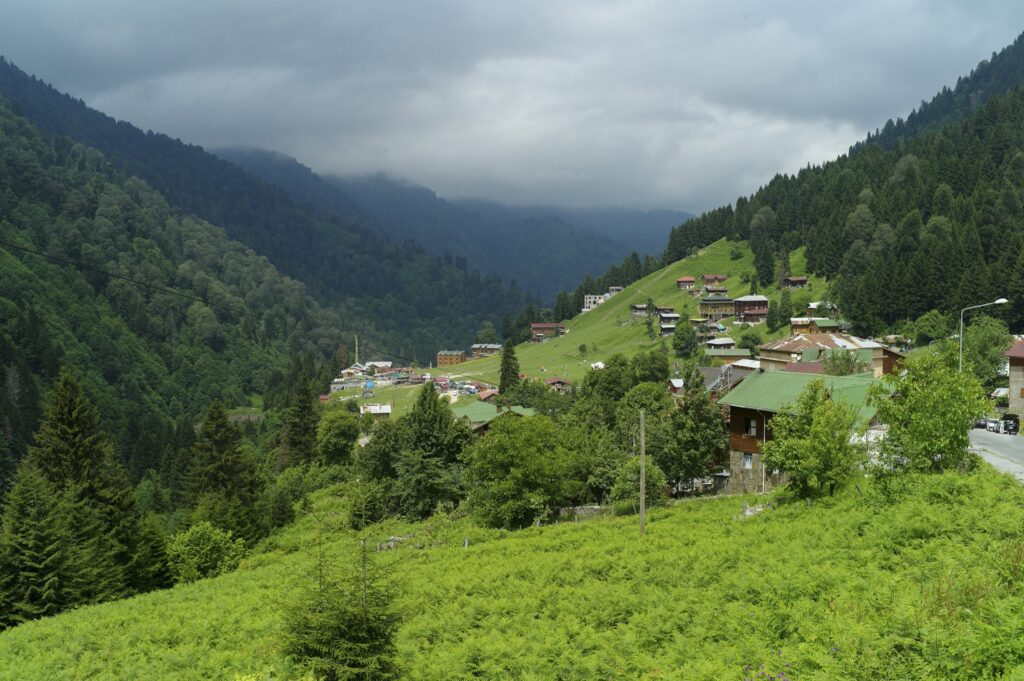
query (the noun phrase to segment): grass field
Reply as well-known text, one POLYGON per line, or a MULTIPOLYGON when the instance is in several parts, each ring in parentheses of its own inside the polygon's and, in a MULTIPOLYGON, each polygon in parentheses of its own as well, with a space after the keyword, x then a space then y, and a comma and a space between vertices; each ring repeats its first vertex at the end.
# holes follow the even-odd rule
MULTIPOLYGON (((916 478, 898 502, 886 503, 869 482, 818 503, 781 505, 745 518, 741 497, 695 500, 652 512, 646 537, 638 535, 635 517, 607 518, 507 532, 478 529, 467 519, 438 518, 415 526, 390 522, 367 533, 371 544, 391 535, 412 535, 395 550, 379 554, 390 566, 399 608, 405 617, 398 636, 399 654, 407 679, 723 679, 778 678, 801 679, 1024 679, 1024 488, 985 466, 980 472, 916 478)), ((282 607, 311 574, 319 524, 307 515, 273 538, 236 573, 116 603, 87 607, 0 633, 0 678, 24 681, 94 679, 166 680, 233 679, 240 673, 263 679, 297 678, 276 648, 282 607)), ((356 543, 350 534, 327 532, 325 544, 330 564, 345 564, 356 543)), ((320 493, 313 504, 323 515, 340 510, 338 500, 320 493)))
MULTIPOLYGON (((516 347, 521 372, 532 378, 546 378, 561 376, 573 381, 580 380, 592 363, 606 359, 617 352, 630 356, 641 350, 657 346, 662 341, 648 339, 644 320, 632 320, 630 306, 636 303, 646 303, 650 296, 657 305, 674 306, 684 320, 697 315, 699 299, 676 289, 676 279, 684 275, 727 274, 730 278, 724 283, 733 297, 749 294, 750 285, 741 282, 741 274, 754 272, 753 257, 746 243, 739 244, 743 256, 733 261, 731 252, 735 243, 723 239, 702 250, 696 255, 674 263, 636 282, 592 311, 579 315, 569 322, 565 336, 542 343, 526 343, 516 347), (586 344, 586 354, 580 354, 579 347, 586 344)), ((499 355, 468 362, 452 369, 450 373, 492 382, 497 382, 500 364, 499 355)), ((820 297, 825 291, 825 281, 817 277, 810 277, 808 287, 791 292, 794 302, 804 304, 820 297)), ((806 274, 806 258, 802 248, 790 254, 793 274, 806 274)), ((776 301, 782 292, 775 288, 761 293, 776 301)), ((784 327, 765 339, 788 335, 788 327, 784 327)))

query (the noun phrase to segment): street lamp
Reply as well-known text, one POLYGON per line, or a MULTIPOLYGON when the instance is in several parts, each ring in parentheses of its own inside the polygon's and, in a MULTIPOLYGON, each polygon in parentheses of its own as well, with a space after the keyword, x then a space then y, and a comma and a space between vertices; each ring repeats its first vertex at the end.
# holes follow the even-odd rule
POLYGON ((995 301, 978 305, 966 307, 961 310, 960 319, 959 348, 959 366, 958 371, 962 373, 963 355, 964 316, 965 311, 995 305, 1002 305, 1008 303, 1007 298, 1000 298, 995 301))

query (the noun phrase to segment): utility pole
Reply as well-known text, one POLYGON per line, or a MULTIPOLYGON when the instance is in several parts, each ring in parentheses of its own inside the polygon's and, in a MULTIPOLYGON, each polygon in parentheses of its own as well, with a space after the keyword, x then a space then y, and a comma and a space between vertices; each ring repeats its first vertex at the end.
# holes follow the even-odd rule
POLYGON ((640 518, 640 530, 641 534, 645 534, 645 523, 646 525, 645 511, 646 464, 645 441, 645 419, 644 410, 640 409, 640 481, 639 502, 640 508, 639 512, 640 518))
POLYGON ((355 335, 355 364, 359 364, 359 352, 358 335, 355 335))

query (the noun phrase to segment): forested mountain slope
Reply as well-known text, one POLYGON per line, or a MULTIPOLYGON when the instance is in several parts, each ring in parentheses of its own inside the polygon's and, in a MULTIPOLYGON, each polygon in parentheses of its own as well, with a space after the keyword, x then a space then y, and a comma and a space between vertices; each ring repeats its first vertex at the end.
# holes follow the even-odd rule
POLYGON ((376 338, 390 350, 426 361, 440 346, 460 346, 470 341, 483 318, 497 323, 503 313, 516 311, 525 303, 521 295, 508 293, 497 279, 459 269, 425 253, 415 244, 397 244, 377 236, 357 222, 298 205, 282 190, 197 147, 157 133, 143 131, 92 109, 0 59, 0 94, 10 99, 19 113, 42 128, 97 148, 129 175, 137 175, 165 197, 171 206, 222 227, 228 236, 243 243, 270 260, 281 272, 305 283, 321 302, 335 306, 343 312, 348 328, 376 338))
POLYGON ((874 334, 901 320, 915 319, 931 309, 954 313, 965 306, 1005 296, 1015 303, 1006 313, 1013 329, 1024 328, 1024 210, 1021 197, 1024 184, 1024 88, 995 98, 966 120, 913 140, 890 152, 874 146, 822 166, 804 169, 795 176, 779 175, 752 196, 739 198, 735 205, 713 210, 673 231, 664 258, 672 263, 701 243, 723 237, 751 240, 760 277, 771 279, 778 249, 806 245, 809 271, 834 280, 834 291, 846 316, 860 334, 874 334))
MULTIPOLYGON (((216 149, 217 155, 286 190, 295 202, 312 204, 339 216, 357 216, 381 234, 398 241, 410 240, 422 244, 425 250, 462 268, 471 267, 516 283, 521 288, 547 298, 589 274, 600 273, 629 253, 628 248, 607 234, 572 224, 555 210, 513 208, 490 202, 451 202, 437 196, 432 190, 379 175, 359 177, 321 177, 291 157, 270 151, 247 148, 216 149)), ((662 240, 670 227, 676 223, 666 220, 663 225, 662 240)), ((625 215, 622 225, 630 224, 625 215)))
POLYGON ((853 146, 851 152, 859 151, 871 145, 876 144, 886 149, 894 149, 898 144, 921 134, 964 119, 993 97, 1024 85, 1024 33, 998 53, 993 53, 991 59, 980 62, 967 77, 959 77, 954 88, 945 87, 928 102, 924 102, 905 119, 889 120, 882 129, 869 134, 865 140, 853 146))
POLYGON ((301 283, 281 275, 271 263, 201 219, 181 214, 142 180, 128 176, 107 162, 99 152, 65 138, 50 137, 13 113, 7 101, 0 99, 0 290, 0 366, 4 367, 0 400, 0 488, 36 426, 40 410, 39 400, 63 363, 78 372, 108 431, 136 478, 192 442, 195 417, 217 398, 231 405, 248 403, 251 396, 280 391, 292 356, 330 357, 343 341, 341 315, 318 305, 301 283), (61 261, 28 252, 48 253, 61 261))

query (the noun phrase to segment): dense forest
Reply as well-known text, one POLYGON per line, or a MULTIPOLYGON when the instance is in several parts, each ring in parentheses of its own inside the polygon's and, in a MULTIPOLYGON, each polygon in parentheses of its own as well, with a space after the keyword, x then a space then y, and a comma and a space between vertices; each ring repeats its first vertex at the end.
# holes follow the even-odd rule
POLYGON ((558 209, 513 207, 485 201, 450 201, 440 197, 430 189, 379 175, 356 177, 321 177, 290 157, 261 149, 219 149, 214 153, 285 189, 295 202, 313 205, 341 216, 357 215, 381 234, 398 241, 410 240, 423 245, 425 250, 461 268, 479 269, 486 274, 493 274, 547 300, 557 292, 589 274, 603 271, 629 253, 629 248, 605 232, 588 226, 600 217, 615 223, 624 238, 629 238, 634 228, 645 222, 657 224, 661 236, 685 215, 666 211, 653 214, 623 210, 615 214, 558 209))
POLYGON ((304 283, 321 304, 339 309, 348 330, 375 341, 385 349, 426 362, 439 348, 466 346, 484 319, 496 324, 503 314, 516 312, 529 301, 522 292, 506 290, 497 277, 485 277, 426 254, 418 244, 398 244, 378 236, 352 218, 344 218, 293 202, 284 190, 255 177, 228 162, 165 135, 143 131, 94 110, 0 59, 0 94, 10 100, 15 111, 43 129, 97 149, 128 176, 137 176, 162 195, 175 211, 196 216, 223 228, 228 235, 266 258, 284 274, 304 283))

